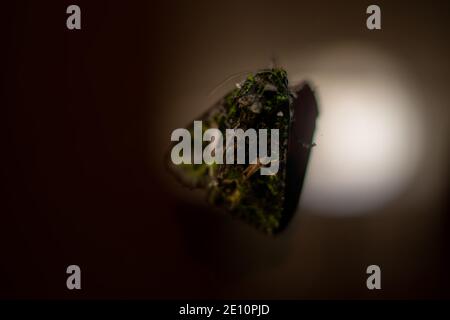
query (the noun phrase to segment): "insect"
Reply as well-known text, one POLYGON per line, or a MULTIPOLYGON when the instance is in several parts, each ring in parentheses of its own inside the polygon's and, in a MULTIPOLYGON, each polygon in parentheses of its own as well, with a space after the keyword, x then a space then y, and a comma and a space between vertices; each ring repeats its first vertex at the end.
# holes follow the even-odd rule
MULTIPOLYGON (((304 83, 290 88, 286 70, 279 68, 270 68, 251 73, 233 89, 218 101, 197 120, 202 121, 203 131, 213 128, 224 132, 228 129, 240 128, 244 130, 253 129, 257 132, 266 129, 277 129, 280 138, 274 144, 270 137, 266 139, 267 146, 258 144, 259 149, 263 147, 270 148, 272 153, 277 151, 277 157, 268 162, 265 158, 250 159, 249 141, 245 140, 241 144, 247 147, 245 154, 247 162, 230 164, 217 162, 203 163, 188 162, 179 164, 169 163, 170 170, 182 184, 191 188, 199 188, 205 190, 208 204, 222 208, 233 216, 239 218, 267 234, 276 234, 286 227, 297 206, 310 150, 313 145, 312 140, 315 123, 318 112, 314 93, 308 84, 304 83), (270 175, 256 174, 262 167, 274 165, 276 160, 277 171, 270 175)), ((193 134, 194 126, 190 125, 186 129, 193 134)), ((232 152, 238 152, 235 145, 231 145, 232 152)), ((203 141, 202 148, 206 147, 207 142, 203 141)))

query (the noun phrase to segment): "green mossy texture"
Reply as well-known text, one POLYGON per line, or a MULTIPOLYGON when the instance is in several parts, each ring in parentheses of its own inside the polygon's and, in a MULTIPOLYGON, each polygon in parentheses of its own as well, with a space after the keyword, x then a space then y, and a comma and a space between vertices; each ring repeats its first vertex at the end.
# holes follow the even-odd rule
POLYGON ((249 76, 235 89, 226 95, 203 119, 203 130, 210 128, 219 128, 224 135, 226 129, 239 128, 245 130, 253 127, 258 133, 258 129, 268 129, 268 149, 270 149, 270 129, 279 129, 279 169, 276 175, 261 175, 259 169, 253 174, 249 176, 244 172, 250 164, 218 164, 182 165, 183 174, 188 175, 191 181, 191 186, 206 189, 207 193, 207 199, 210 204, 222 207, 234 216, 244 220, 265 233, 273 234, 280 225, 285 197, 285 183, 287 150, 293 95, 288 86, 287 72, 282 69, 272 69, 262 70, 249 76))

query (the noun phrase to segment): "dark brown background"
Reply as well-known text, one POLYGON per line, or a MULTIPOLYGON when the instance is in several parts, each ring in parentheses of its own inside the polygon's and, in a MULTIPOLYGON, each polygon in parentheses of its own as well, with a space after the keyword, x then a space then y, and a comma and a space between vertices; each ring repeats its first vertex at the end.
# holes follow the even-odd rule
MULTIPOLYGON (((449 4, 444 1, 382 1, 383 31, 368 35, 364 25, 367 2, 363 1, 223 1, 169 2, 113 1, 75 1, 82 8, 82 31, 68 31, 65 26, 67 1, 18 1, 13 4, 2 4, 0 22, 1 44, 1 127, 0 278, 0 298, 434 298, 449 297, 449 265, 448 142, 447 130, 436 131, 436 137, 446 142, 440 171, 446 184, 432 184, 432 196, 415 208, 403 206, 401 197, 377 214, 341 219, 300 212, 290 229, 276 239, 269 238, 226 216, 179 200, 169 177, 163 170, 162 158, 172 130, 185 118, 185 122, 203 107, 190 105, 190 101, 200 101, 219 82, 234 72, 257 69, 267 65, 271 55, 294 46, 299 49, 347 40, 367 39, 401 56, 423 86, 421 90, 446 105, 449 100, 449 4), (365 267, 371 264, 380 264, 382 271, 382 291, 368 291, 365 286, 365 267), (79 264, 82 270, 82 291, 67 291, 65 268, 71 264, 79 264), (172 107, 182 99, 186 114, 172 107)), ((447 107, 432 111, 442 118, 448 119, 447 107)))

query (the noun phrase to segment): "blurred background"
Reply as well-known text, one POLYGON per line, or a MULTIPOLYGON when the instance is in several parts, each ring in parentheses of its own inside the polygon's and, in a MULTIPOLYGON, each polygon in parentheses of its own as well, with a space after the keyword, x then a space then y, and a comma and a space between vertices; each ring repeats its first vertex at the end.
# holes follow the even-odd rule
POLYGON ((0 228, 0 298, 98 298, 367 299, 450 298, 450 268, 449 159, 450 44, 449 2, 376 1, 381 9, 382 30, 371 31, 366 28, 366 9, 372 2, 351 0, 344 3, 328 1, 229 1, 163 2, 77 1, 82 13, 82 30, 69 32, 65 26, 67 1, 9 3, 2 11, 0 26, 3 41, 1 90, 2 134, 0 228), (189 124, 234 85, 233 80, 215 90, 224 80, 237 73, 269 67, 272 59, 287 70, 291 84, 308 81, 315 90, 319 111, 313 147, 297 212, 286 230, 273 239, 202 203, 200 194, 181 187, 165 169, 163 158, 169 147, 171 131, 189 124), (66 266, 77 263, 82 269, 82 291, 73 292, 66 289, 66 266), (382 290, 366 290, 367 266, 380 265, 382 290))

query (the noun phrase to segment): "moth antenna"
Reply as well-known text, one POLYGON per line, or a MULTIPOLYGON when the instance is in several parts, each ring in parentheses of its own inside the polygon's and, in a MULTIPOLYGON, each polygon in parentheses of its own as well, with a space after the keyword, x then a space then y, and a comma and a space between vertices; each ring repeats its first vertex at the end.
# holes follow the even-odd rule
POLYGON ((243 75, 247 75, 252 73, 252 71, 245 71, 237 73, 236 73, 228 77, 216 86, 208 95, 208 97, 210 97, 216 93, 218 89, 219 89, 225 85, 227 83, 233 79, 234 79, 243 75))
POLYGON ((279 66, 279 60, 278 55, 277 55, 274 53, 273 52, 270 58, 269 68, 272 69, 278 68, 279 66))

